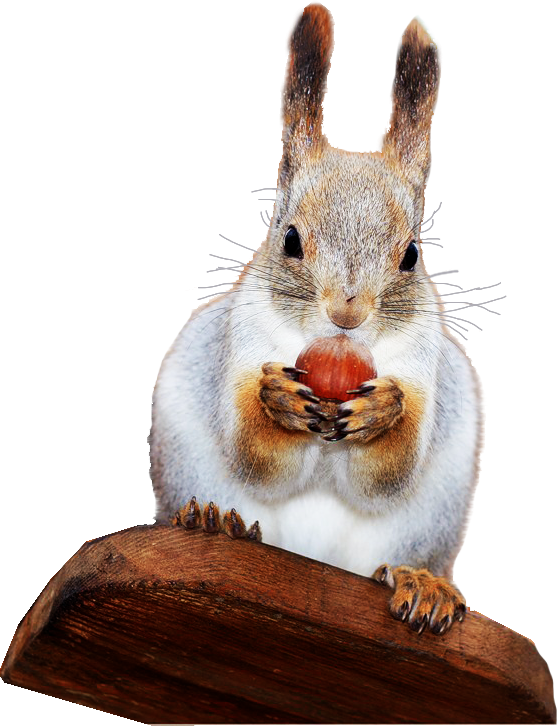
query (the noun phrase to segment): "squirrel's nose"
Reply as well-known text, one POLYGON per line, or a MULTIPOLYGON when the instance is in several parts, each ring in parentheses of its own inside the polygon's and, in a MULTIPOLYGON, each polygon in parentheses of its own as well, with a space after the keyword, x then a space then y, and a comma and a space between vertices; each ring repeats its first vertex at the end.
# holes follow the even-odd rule
POLYGON ((335 299, 328 304, 326 309, 328 316, 333 323, 339 327, 347 329, 352 329, 357 327, 363 323, 368 315, 369 311, 363 300, 356 295, 347 298, 335 299))

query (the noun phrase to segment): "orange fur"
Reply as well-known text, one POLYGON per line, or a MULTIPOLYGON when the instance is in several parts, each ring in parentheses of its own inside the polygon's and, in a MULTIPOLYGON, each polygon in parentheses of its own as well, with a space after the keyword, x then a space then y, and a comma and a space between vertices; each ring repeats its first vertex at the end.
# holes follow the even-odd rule
POLYGON ((312 435, 310 432, 288 430, 276 422, 267 414, 259 397, 260 385, 260 376, 251 374, 240 375, 236 388, 236 403, 238 419, 237 434, 235 440, 234 460, 231 465, 237 476, 247 481, 264 485, 291 476, 291 470, 296 463, 297 456, 301 456, 305 446, 312 435))
MULTIPOLYGON (((391 428, 370 441, 362 444, 353 443, 349 463, 349 470, 353 486, 365 495, 379 494, 383 496, 398 495, 413 470, 418 449, 421 423, 425 406, 425 395, 414 386, 400 386, 404 393, 404 413, 391 428)), ((409 497, 412 492, 405 488, 406 493, 409 497)))
POLYGON ((430 571, 424 568, 418 569, 407 566, 391 568, 387 565, 382 565, 373 573, 372 578, 391 587, 395 590, 390 602, 390 610, 394 617, 408 622, 413 630, 421 632, 427 627, 436 634, 441 634, 447 631, 454 620, 462 621, 466 612, 465 600, 459 590, 449 581, 443 577, 434 576, 430 571))

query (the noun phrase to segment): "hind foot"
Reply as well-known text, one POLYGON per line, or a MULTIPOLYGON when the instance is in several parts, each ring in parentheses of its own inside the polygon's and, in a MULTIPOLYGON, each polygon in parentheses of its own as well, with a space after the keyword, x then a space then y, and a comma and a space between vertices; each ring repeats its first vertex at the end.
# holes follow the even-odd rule
POLYGON ((244 538, 260 542, 262 537, 258 520, 247 529, 239 513, 234 508, 228 511, 221 517, 218 506, 212 502, 205 504, 202 511, 194 495, 187 504, 177 511, 170 521, 173 526, 181 526, 188 530, 203 528, 204 532, 212 534, 222 532, 235 539, 244 538))
POLYGON ((390 602, 390 612, 397 619, 408 622, 411 628, 419 634, 428 627, 431 632, 437 635, 446 634, 455 620, 462 621, 466 612, 465 600, 457 588, 443 577, 436 577, 426 569, 417 569, 407 566, 401 566, 392 568, 388 565, 382 565, 372 574, 372 579, 389 586, 395 590, 390 602))

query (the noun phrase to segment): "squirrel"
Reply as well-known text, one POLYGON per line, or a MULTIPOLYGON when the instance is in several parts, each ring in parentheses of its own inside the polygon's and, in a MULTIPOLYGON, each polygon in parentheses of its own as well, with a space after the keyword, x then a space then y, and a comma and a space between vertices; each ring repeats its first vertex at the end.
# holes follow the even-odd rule
POLYGON ((405 30, 397 59, 391 122, 381 152, 357 153, 331 148, 322 132, 322 107, 333 44, 332 17, 322 5, 308 5, 292 33, 283 102, 283 147, 274 212, 266 238, 231 289, 194 312, 164 359, 154 391, 150 443, 151 473, 157 504, 156 520, 256 539, 304 555, 372 578, 394 589, 389 611, 417 632, 444 633, 467 612, 464 597, 451 581, 454 560, 461 546, 477 475, 481 430, 481 406, 476 372, 459 344, 451 338, 436 287, 424 267, 420 234, 424 211, 424 193, 430 167, 430 128, 439 85, 438 52, 429 35, 415 18, 405 30), (337 405, 334 415, 328 413, 310 387, 300 384, 294 363, 299 352, 314 339, 341 334, 371 351, 378 377, 360 384, 359 397, 337 405), (247 532, 243 519, 257 520, 247 532))

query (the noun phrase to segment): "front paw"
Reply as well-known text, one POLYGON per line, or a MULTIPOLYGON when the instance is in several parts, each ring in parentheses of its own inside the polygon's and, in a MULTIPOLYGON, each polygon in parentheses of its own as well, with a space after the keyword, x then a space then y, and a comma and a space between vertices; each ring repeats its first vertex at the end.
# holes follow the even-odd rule
POLYGON ((392 568, 388 565, 381 565, 372 576, 372 579, 392 587, 395 591, 390 602, 390 611, 395 618, 408 623, 413 630, 420 633, 427 627, 436 635, 440 635, 448 631, 455 620, 462 621, 466 612, 465 600, 457 588, 443 577, 436 577, 426 569, 417 569, 407 566, 400 566, 392 568))
POLYGON ((321 408, 319 398, 315 396, 310 388, 296 381, 296 375, 301 371, 280 363, 265 363, 262 367, 263 375, 260 380, 260 388, 259 395, 266 413, 275 421, 285 428, 292 430, 307 431, 319 433, 333 429, 325 423, 331 418, 321 408))
POLYGON ((364 382, 357 390, 352 392, 360 394, 358 398, 339 404, 337 415, 333 422, 334 431, 322 438, 328 441, 337 441, 344 439, 354 442, 366 443, 388 430, 397 422, 404 413, 405 408, 404 395, 394 378, 385 377, 364 382))
POLYGON ((233 539, 245 538, 260 542, 262 538, 258 520, 247 529, 240 514, 234 509, 227 511, 222 518, 218 506, 212 501, 201 507, 194 495, 191 500, 178 510, 170 520, 171 526, 180 526, 188 530, 193 530, 202 528, 205 533, 212 534, 223 532, 233 539))

